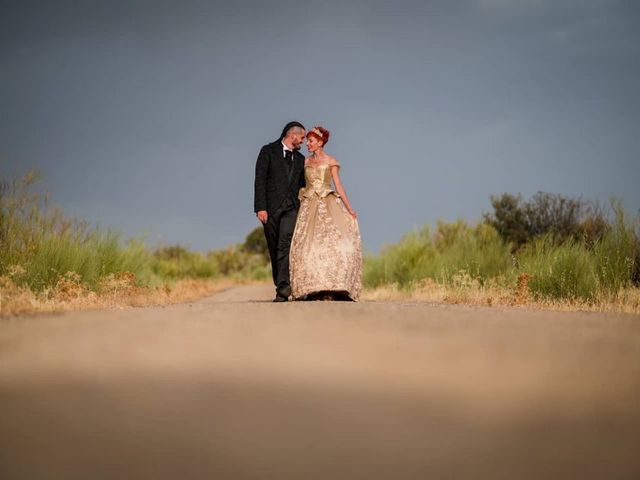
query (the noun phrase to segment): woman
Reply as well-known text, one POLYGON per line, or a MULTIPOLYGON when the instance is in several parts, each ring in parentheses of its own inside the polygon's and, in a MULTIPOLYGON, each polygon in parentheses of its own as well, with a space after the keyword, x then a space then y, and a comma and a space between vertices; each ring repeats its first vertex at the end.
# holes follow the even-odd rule
POLYGON ((340 165, 335 158, 325 153, 324 148, 331 133, 320 125, 310 130, 307 135, 306 145, 310 155, 305 160, 305 173, 306 187, 299 190, 299 198, 301 202, 293 235, 290 253, 290 266, 292 295, 296 299, 358 300, 362 287, 362 263, 361 242, 356 213, 351 206, 339 176, 340 165), (332 179, 335 187, 335 191, 330 188, 332 179))

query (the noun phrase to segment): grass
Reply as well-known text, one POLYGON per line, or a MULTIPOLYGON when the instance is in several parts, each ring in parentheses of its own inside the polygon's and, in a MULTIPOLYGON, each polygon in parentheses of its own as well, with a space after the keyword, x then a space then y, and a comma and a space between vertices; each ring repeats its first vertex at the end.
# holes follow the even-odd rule
POLYGON ((387 285, 366 289, 361 298, 366 301, 385 301, 457 304, 492 307, 502 307, 532 309, 542 309, 560 311, 583 311, 640 314, 640 288, 632 287, 621 290, 615 295, 606 295, 594 301, 559 299, 539 297, 535 299, 527 288, 508 287, 489 282, 484 285, 472 280, 462 281, 456 284, 443 284, 426 280, 409 289, 400 289, 394 285, 387 285))
POLYGON ((624 212, 619 206, 615 206, 615 217, 614 222, 602 238, 593 245, 571 239, 557 244, 551 236, 545 236, 524 247, 519 257, 520 270, 532 276, 530 288, 535 297, 547 299, 564 299, 597 302, 605 298, 615 297, 621 291, 632 286, 638 245, 637 235, 633 227, 627 222, 624 212))
POLYGON ((90 308, 94 306, 149 304, 153 302, 168 303, 185 300, 214 291, 231 282, 243 282, 270 278, 270 271, 265 255, 245 250, 242 245, 235 245, 222 250, 213 250, 205 254, 191 251, 181 246, 152 248, 135 239, 125 242, 117 232, 92 227, 86 222, 68 218, 60 210, 48 207, 48 197, 36 191, 39 175, 33 171, 20 178, 0 183, 0 314, 12 314, 30 311, 50 311, 73 308, 90 308))
POLYGON ((38 293, 54 287, 60 277, 74 271, 88 288, 96 290, 102 278, 120 272, 131 272, 141 284, 151 283, 150 254, 139 242, 133 241, 123 244, 117 232, 92 228, 85 222, 67 218, 59 210, 47 208, 47 196, 32 192, 40 177, 34 171, 21 178, 0 186, 0 276, 12 272, 12 281, 19 285, 25 285, 38 293))
POLYGON ((233 245, 221 250, 211 250, 205 254, 191 251, 184 247, 178 245, 157 249, 152 255, 151 267, 154 274, 163 279, 208 278, 222 277, 235 279, 239 281, 252 280, 256 281, 265 280, 272 276, 266 258, 262 255, 245 251, 241 245, 233 245))
POLYGON ((424 279, 430 279, 443 284, 451 284, 460 273, 464 272, 482 283, 488 279, 503 276, 514 276, 513 259, 508 245, 503 243, 495 230, 486 224, 482 224, 472 227, 461 221, 449 224, 439 221, 436 231, 432 233, 429 227, 405 235, 400 242, 386 247, 379 256, 366 256, 363 278, 364 283, 369 289, 385 285, 395 285, 402 289, 412 289, 424 279))
POLYGON ((398 243, 385 247, 378 256, 370 255, 365 258, 363 281, 371 298, 384 297, 409 298, 416 294, 425 298, 435 292, 435 298, 445 301, 491 304, 515 304, 535 302, 548 305, 560 302, 566 305, 590 305, 597 309, 606 305, 620 305, 620 301, 630 303, 630 311, 638 311, 635 278, 639 245, 637 229, 627 219, 619 204, 613 203, 614 219, 604 235, 597 241, 580 241, 570 238, 560 242, 551 235, 542 236, 526 244, 514 253, 511 245, 503 241, 496 231, 486 223, 471 226, 462 221, 448 224, 439 222, 434 233, 427 227, 404 236, 398 243))
POLYGON ((59 277, 54 287, 41 291, 34 291, 24 284, 20 285, 12 281, 11 275, 0 276, 0 315, 5 316, 32 313, 57 312, 73 310, 86 310, 102 308, 119 308, 169 304, 190 301, 217 292, 237 283, 230 279, 219 278, 213 279, 185 279, 154 286, 140 287, 134 275, 124 272, 108 275, 102 279, 99 289, 95 291, 88 288, 79 275, 71 272, 59 277))
MULTIPOLYGON (((0 184, 0 314, 97 306, 148 304, 152 302, 171 302, 212 291, 229 282, 267 281, 271 276, 261 229, 251 232, 244 243, 202 253, 177 245, 153 249, 138 240, 123 241, 117 232, 92 227, 85 222, 67 218, 61 211, 49 207, 47 197, 34 191, 39 178, 34 171, 21 178, 0 184)), ((364 298, 422 299, 455 303, 562 306, 567 307, 640 312, 638 289, 640 246, 637 224, 630 223, 619 204, 613 203, 615 216, 601 238, 581 241, 574 238, 560 241, 550 235, 538 237, 514 251, 513 245, 505 242, 494 228, 486 223, 470 225, 463 221, 450 223, 438 222, 435 229, 427 227, 408 233, 397 244, 388 245, 380 254, 365 256, 363 279, 366 290, 364 298)))

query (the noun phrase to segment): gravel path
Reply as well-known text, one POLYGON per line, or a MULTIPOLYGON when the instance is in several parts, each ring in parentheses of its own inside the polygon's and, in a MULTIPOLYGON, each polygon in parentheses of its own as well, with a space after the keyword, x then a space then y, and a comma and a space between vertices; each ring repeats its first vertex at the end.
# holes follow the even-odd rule
POLYGON ((270 287, 237 287, 197 302, 166 307, 71 313, 0 320, 0 475, 1 479, 302 479, 627 479, 640 479, 640 317, 620 314, 568 313, 403 303, 302 302, 273 305, 270 287))

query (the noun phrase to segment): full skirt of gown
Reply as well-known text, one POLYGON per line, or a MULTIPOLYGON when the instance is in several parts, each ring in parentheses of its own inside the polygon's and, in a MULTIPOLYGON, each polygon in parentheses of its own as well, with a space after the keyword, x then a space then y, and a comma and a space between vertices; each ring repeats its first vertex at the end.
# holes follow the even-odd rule
POLYGON ((333 191, 325 191, 324 195, 313 194, 302 196, 295 229, 293 235, 290 253, 290 271, 292 294, 295 299, 302 299, 315 293, 330 292, 348 296, 353 301, 358 301, 362 288, 362 261, 361 240, 358 223, 349 213, 339 195, 333 191))

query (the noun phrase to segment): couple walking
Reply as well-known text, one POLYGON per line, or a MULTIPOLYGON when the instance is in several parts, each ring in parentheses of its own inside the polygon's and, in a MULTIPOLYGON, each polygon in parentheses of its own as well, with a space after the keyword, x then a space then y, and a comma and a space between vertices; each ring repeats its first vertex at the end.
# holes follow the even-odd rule
POLYGON ((362 261, 361 242, 356 213, 350 205, 339 176, 340 165, 336 159, 325 152, 324 148, 331 133, 320 125, 307 132, 300 122, 290 122, 285 126, 279 139, 262 147, 256 163, 255 176, 254 209, 263 226, 270 256, 276 293, 275 302, 286 302, 291 297, 296 300, 348 300, 357 301, 361 291, 362 261), (309 156, 305 158, 298 150, 305 140, 309 156), (330 188, 332 180, 336 190, 330 188))

